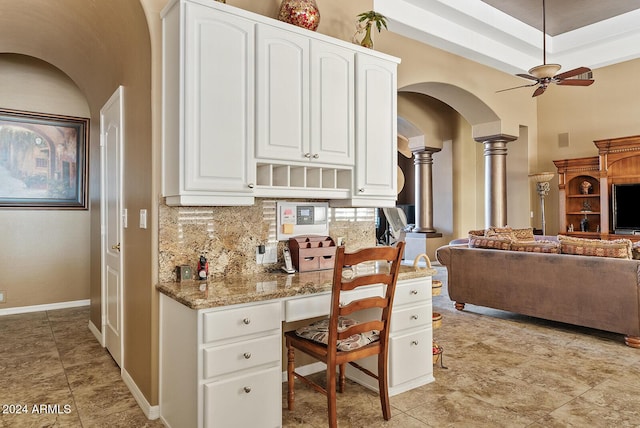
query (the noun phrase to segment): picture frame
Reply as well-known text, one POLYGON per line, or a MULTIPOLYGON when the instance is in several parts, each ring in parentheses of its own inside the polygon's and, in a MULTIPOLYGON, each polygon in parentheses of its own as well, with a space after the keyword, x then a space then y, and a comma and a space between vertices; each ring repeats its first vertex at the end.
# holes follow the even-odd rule
POLYGON ((29 209, 71 209, 86 210, 88 206, 87 184, 88 174, 89 118, 75 117, 6 109, 0 108, 0 209, 8 208, 29 209))

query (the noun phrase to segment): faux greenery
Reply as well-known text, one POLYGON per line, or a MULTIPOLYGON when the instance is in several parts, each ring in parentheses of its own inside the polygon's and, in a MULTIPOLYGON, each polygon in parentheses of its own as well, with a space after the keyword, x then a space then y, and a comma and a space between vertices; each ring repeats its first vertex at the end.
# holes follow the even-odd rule
POLYGON ((375 12, 374 10, 366 12, 360 13, 358 16, 358 22, 366 22, 366 24, 375 23, 379 33, 384 25, 385 30, 387 27, 386 16, 375 12))

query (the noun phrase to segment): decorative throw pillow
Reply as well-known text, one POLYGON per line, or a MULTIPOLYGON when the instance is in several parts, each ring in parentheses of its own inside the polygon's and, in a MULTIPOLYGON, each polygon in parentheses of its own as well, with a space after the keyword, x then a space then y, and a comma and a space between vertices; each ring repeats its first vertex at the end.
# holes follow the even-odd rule
POLYGON ((538 241, 527 241, 513 242, 511 245, 511 250, 514 251, 532 252, 541 253, 545 253, 560 254, 560 243, 558 242, 547 240, 540 240, 538 241))
POLYGON ((500 228, 496 227, 492 227, 488 229, 487 229, 485 233, 486 238, 487 237, 494 237, 508 239, 513 239, 513 231, 511 227, 506 227, 500 228))
POLYGON ((512 229, 512 233, 513 237, 516 241, 525 241, 530 242, 535 240, 533 232, 533 228, 522 228, 518 229, 512 229))
POLYGON ((510 238, 492 237, 482 237, 471 235, 469 235, 469 248, 484 248, 488 249, 509 250, 512 242, 510 238))
MULTIPOLYGON (((329 319, 327 318, 321 320, 300 328, 296 330, 296 335, 320 343, 327 345, 328 339, 329 319)), ((352 335, 346 339, 338 341, 337 345, 338 351, 348 351, 359 348, 379 340, 379 331, 373 330, 371 331, 352 335)), ((342 332, 354 325, 359 324, 359 322, 349 318, 339 317, 338 324, 338 332, 342 332)))
POLYGON ((485 230, 483 229, 481 230, 470 230, 468 233, 468 235, 479 236, 485 236, 485 230))
POLYGON ((579 238, 562 235, 558 235, 558 239, 561 245, 561 253, 566 254, 607 257, 615 258, 632 259, 632 242, 627 239, 607 240, 579 238))

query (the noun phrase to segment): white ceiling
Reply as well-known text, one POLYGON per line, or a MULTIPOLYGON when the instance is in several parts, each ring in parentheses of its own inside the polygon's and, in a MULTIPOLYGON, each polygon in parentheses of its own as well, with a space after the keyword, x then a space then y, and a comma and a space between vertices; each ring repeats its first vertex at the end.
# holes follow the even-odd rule
MULTIPOLYGON (((374 9, 388 18, 389 30, 506 72, 512 74, 521 73, 543 62, 542 15, 542 0, 374 0, 374 9)), ((640 0, 546 0, 546 63, 561 63, 563 72, 582 65, 593 69, 640 57, 640 0)))

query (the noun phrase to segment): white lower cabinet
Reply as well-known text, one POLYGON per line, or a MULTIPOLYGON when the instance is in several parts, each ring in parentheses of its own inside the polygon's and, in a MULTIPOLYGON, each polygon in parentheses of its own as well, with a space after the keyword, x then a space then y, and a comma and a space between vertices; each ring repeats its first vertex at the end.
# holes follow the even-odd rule
POLYGON ((249 427, 280 427, 282 422, 281 377, 282 334, 281 329, 281 301, 274 301, 211 309, 193 310, 161 293, 160 334, 160 411, 162 420, 167 426, 176 428, 249 427))
MULTIPOLYGON (((431 277, 417 279, 398 281, 391 318, 389 345, 388 374, 389 395, 393 396, 433 381, 432 344, 432 315, 431 292, 431 277)), ((376 380, 347 365, 347 377, 373 390, 378 390, 378 384, 376 380)), ((370 357, 358 363, 377 374, 377 357, 370 357)))
MULTIPOLYGON (((329 314, 330 292, 209 309, 194 310, 160 293, 160 413, 162 422, 167 426, 175 428, 248 427, 279 427, 282 423, 282 321, 295 321, 329 314)), ((431 277, 398 281, 391 321, 389 363, 389 394, 394 395, 433 381, 433 370, 431 350, 432 334, 431 277)), ((348 377, 370 389, 377 390, 377 381, 348 366, 348 377)), ((355 292, 344 301, 382 293, 382 286, 375 285, 355 292)), ((361 361, 362 365, 375 372, 378 366, 374 357, 361 361)))

